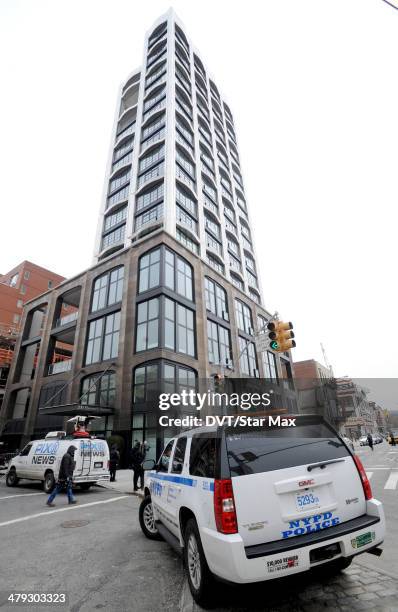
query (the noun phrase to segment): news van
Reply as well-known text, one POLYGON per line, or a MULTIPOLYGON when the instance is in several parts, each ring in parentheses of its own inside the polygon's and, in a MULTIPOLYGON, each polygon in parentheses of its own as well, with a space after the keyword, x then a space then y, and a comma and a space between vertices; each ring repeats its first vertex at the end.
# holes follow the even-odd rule
POLYGON ((57 480, 62 457, 71 445, 76 447, 75 457, 76 465, 73 476, 73 485, 79 485, 82 489, 87 490, 94 484, 104 481, 109 481, 110 477, 109 468, 109 447, 105 440, 87 437, 77 439, 72 436, 66 436, 65 432, 49 432, 44 439, 29 442, 19 454, 11 460, 6 476, 6 485, 10 487, 17 486, 21 479, 25 479, 42 482, 44 491, 49 494, 53 489, 57 480))
POLYGON ((156 465, 146 472, 143 500, 139 512, 140 525, 145 536, 151 539, 164 539, 184 557, 189 587, 196 602, 203 606, 212 605, 213 578, 236 583, 246 583, 270 580, 320 567, 329 575, 347 568, 356 555, 367 552, 380 555, 385 532, 385 518, 381 502, 373 497, 370 484, 360 459, 328 423, 316 415, 304 415, 295 417, 296 427, 272 428, 250 427, 243 430, 233 428, 201 427, 182 433, 169 441, 156 465))

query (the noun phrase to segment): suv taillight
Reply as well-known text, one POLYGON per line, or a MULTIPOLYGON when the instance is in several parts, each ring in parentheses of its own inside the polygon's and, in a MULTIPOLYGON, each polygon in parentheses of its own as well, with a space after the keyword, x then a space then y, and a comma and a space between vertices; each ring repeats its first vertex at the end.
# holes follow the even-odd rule
POLYGON ((369 500, 373 497, 370 483, 365 470, 362 463, 360 459, 357 455, 354 455, 353 457, 360 476, 366 501, 367 500, 369 500))
POLYGON ((214 480, 214 509, 216 526, 218 531, 225 534, 233 534, 238 532, 237 523, 233 492, 231 479, 214 480))

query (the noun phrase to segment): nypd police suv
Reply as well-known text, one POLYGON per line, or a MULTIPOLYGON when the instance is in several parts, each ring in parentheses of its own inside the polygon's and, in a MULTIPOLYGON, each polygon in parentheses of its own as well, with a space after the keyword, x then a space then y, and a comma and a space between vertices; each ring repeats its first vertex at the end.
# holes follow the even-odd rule
POLYGON ((282 430, 278 428, 199 428, 182 433, 168 442, 162 455, 154 468, 146 472, 145 493, 139 512, 141 528, 148 538, 157 539, 162 537, 183 554, 190 588, 194 599, 201 605, 210 605, 213 589, 209 588, 215 577, 235 583, 247 583, 272 579, 323 566, 328 574, 347 568, 355 555, 365 552, 381 554, 380 546, 385 536, 385 519, 381 502, 373 498, 370 484, 360 460, 332 428, 319 416, 305 415, 296 417, 296 427, 282 430))
POLYGON ((75 456, 76 465, 73 476, 73 485, 79 485, 86 490, 92 485, 100 481, 109 480, 109 449, 106 441, 89 437, 78 439, 66 436, 64 432, 49 432, 44 440, 37 440, 29 442, 19 454, 11 460, 6 477, 6 486, 16 486, 20 479, 25 479, 41 481, 45 492, 50 494, 57 479, 62 458, 72 443, 77 449, 75 456))

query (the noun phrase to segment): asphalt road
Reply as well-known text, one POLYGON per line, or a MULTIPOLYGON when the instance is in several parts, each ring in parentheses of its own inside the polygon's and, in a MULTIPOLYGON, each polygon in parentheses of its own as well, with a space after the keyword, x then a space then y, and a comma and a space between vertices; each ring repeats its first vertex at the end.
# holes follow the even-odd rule
MULTIPOLYGON (((56 498, 56 507, 51 509, 45 506, 46 497, 37 484, 24 481, 16 488, 7 488, 0 478, 0 610, 67 610, 73 612, 112 611, 154 612, 161 611, 192 612, 200 609, 193 602, 185 580, 181 561, 165 542, 149 541, 142 535, 138 522, 139 498, 95 486, 88 492, 77 492, 78 505, 69 507, 65 494, 56 498), (10 592, 37 593, 67 593, 68 605, 18 606, 6 601, 10 592)), ((345 611, 370 609, 395 612, 398 608, 398 518, 397 514, 398 480, 398 451, 385 443, 375 447, 374 453, 367 446, 357 450, 370 477, 374 496, 384 502, 388 531, 381 558, 366 554, 359 556, 348 570, 338 576, 328 575, 327 571, 309 573, 255 585, 231 586, 219 583, 215 596, 215 610, 238 612, 260 610, 280 612, 318 612, 323 609, 345 611)))
MULTIPOLYGON (((142 535, 138 522, 139 499, 131 495, 123 495, 96 486, 87 492, 76 492, 79 503, 75 506, 68 505, 66 495, 56 497, 56 508, 45 507, 46 496, 40 491, 40 486, 24 480, 18 488, 6 488, 3 478, 0 485, 0 531, 1 553, 0 588, 3 603, 6 593, 14 592, 47 593, 67 593, 69 605, 32 606, 32 610, 69 610, 73 612, 100 610, 136 611, 171 610, 178 608, 183 579, 180 561, 166 543, 148 540, 142 535), (84 521, 88 524, 78 527, 69 527, 64 524, 70 521, 84 521)), ((4 603, 1 610, 22 610, 14 604, 4 603)))

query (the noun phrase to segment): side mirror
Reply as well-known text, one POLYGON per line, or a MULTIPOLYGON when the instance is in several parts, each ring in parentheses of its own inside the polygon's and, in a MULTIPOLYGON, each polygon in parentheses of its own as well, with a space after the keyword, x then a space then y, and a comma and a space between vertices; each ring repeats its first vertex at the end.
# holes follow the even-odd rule
POLYGON ((144 461, 143 465, 143 469, 146 470, 150 470, 154 469, 155 465, 155 461, 151 459, 147 459, 149 460, 144 461))

